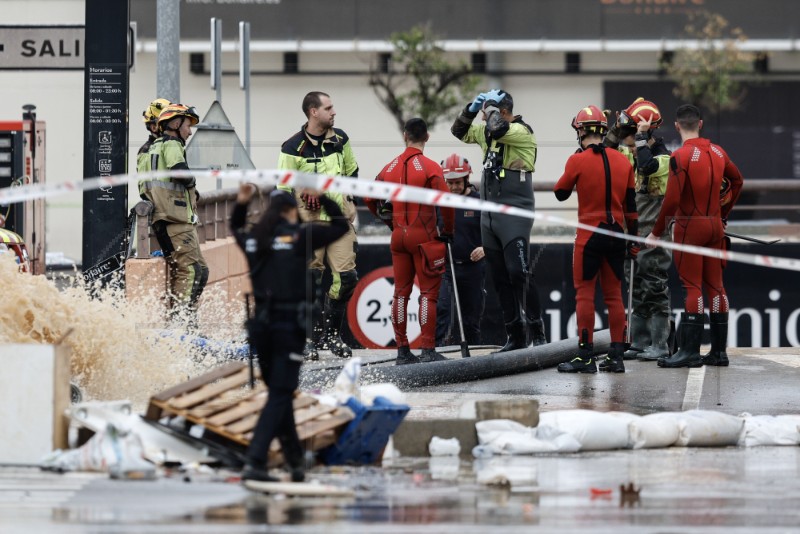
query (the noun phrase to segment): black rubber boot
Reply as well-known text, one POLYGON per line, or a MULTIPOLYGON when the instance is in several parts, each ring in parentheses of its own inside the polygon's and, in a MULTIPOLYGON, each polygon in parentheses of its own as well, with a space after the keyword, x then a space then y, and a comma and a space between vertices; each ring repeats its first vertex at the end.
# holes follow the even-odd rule
POLYGON ((538 319, 530 320, 528 324, 528 328, 530 343, 530 347, 540 346, 548 343, 545 333, 545 328, 543 319, 539 318, 538 319))
POLYGON ((625 344, 620 342, 611 342, 608 354, 604 360, 599 363, 598 367, 601 372, 625 373, 624 358, 625 344))
POLYGON ((304 360, 309 361, 319 361, 319 353, 315 343, 311 340, 307 340, 303 352, 304 360))
POLYGON ((432 348, 422 348, 421 354, 419 357, 419 361, 425 363, 439 361, 448 361, 448 358, 437 352, 432 348))
POLYGON ((324 310, 323 314, 325 327, 324 337, 326 348, 339 358, 350 358, 352 355, 352 349, 343 342, 340 336, 340 331, 346 310, 347 302, 335 300, 326 297, 324 310))
POLYGON ((279 479, 268 474, 267 470, 263 467, 256 465, 253 463, 247 463, 244 468, 241 474, 241 478, 243 482, 249 480, 267 482, 278 482, 279 479))
POLYGON ((655 315, 650 318, 649 325, 650 327, 649 332, 651 340, 651 344, 645 348, 643 352, 639 354, 638 359, 644 361, 656 361, 662 358, 666 358, 670 356, 669 344, 668 343, 670 332, 670 324, 669 317, 664 315, 655 315))
POLYGON ((624 353, 624 360, 630 360, 637 359, 643 350, 651 343, 650 332, 648 325, 648 319, 637 314, 633 313, 631 316, 631 323, 628 327, 631 334, 631 348, 624 353))
POLYGON ((305 457, 303 449, 299 448, 295 450, 288 450, 284 451, 284 458, 286 461, 288 467, 292 482, 303 482, 305 479, 305 457))
POLYGON ((588 342, 588 332, 584 329, 581 336, 582 341, 579 342, 578 355, 569 362, 560 363, 557 368, 558 372, 573 373, 597 373, 597 368, 594 357, 593 344, 588 342))
POLYGON ((510 323, 506 323, 507 340, 506 344, 497 352, 504 352, 526 348, 527 348, 525 326, 522 320, 517 320, 510 323))
POLYGON ((699 352, 704 323, 704 314, 697 314, 683 313, 680 326, 682 340, 681 341, 680 348, 677 353, 669 357, 658 360, 658 366, 666 368, 695 367, 703 366, 699 352))
POLYGON ((402 346, 398 348, 398 352, 396 360, 395 365, 402 365, 420 363, 420 359, 412 353, 408 346, 402 346))
POLYGON ((711 351, 700 359, 703 365, 716 366, 729 366, 729 360, 726 351, 728 331, 728 312, 722 313, 710 313, 711 344, 711 351))
POLYGON ((319 361, 319 350, 322 348, 323 342, 322 338, 323 330, 321 323, 315 322, 312 328, 311 339, 307 339, 303 352, 304 358, 307 361, 319 361))

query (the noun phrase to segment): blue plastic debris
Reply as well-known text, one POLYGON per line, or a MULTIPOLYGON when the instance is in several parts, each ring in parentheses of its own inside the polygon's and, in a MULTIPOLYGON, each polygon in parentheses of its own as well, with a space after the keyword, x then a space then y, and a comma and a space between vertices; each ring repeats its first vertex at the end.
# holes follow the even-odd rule
POLYGON ((183 343, 190 344, 202 352, 215 355, 220 358, 245 360, 249 358, 249 345, 245 343, 226 342, 180 333, 176 331, 163 329, 165 330, 156 330, 163 337, 175 337, 178 333, 178 339, 183 343))
POLYGON ((384 397, 379 396, 375 398, 372 406, 365 406, 354 398, 350 398, 345 405, 354 412, 355 417, 347 426, 336 443, 320 452, 319 457, 323 462, 329 465, 354 464, 374 464, 379 460, 390 436, 394 433, 410 409, 408 405, 402 404, 394 404, 384 397))

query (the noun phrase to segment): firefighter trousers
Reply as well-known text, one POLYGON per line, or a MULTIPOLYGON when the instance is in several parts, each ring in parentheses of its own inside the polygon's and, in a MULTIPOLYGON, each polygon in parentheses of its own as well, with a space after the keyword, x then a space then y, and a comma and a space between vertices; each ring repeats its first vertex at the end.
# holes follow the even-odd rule
POLYGON ((161 220, 153 223, 154 232, 167 262, 168 269, 170 296, 170 307, 177 305, 187 305, 194 308, 208 280, 209 272, 206 262, 201 253, 197 231, 194 225, 186 223, 171 223, 161 220))

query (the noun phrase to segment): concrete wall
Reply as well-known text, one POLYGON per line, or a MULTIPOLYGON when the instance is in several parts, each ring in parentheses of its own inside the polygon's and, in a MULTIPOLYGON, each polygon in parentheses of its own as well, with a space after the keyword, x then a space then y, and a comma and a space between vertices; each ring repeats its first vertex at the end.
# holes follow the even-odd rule
MULTIPOLYGON (((227 301, 244 301, 244 295, 252 292, 246 258, 232 236, 222 239, 207 242, 201 245, 202 253, 209 267, 209 278, 206 290, 206 295, 218 290, 227 301)), ((126 262, 125 270, 126 282, 126 294, 129 299, 134 299, 157 292, 156 294, 167 294, 167 279, 166 264, 163 258, 150 258, 148 259, 131 259, 126 262)), ((201 317, 205 298, 201 297, 200 305, 201 317)), ((160 315, 163 316, 166 309, 162 308, 160 315)))
POLYGON ((70 353, 67 346, 28 344, 0 345, 0 424, 2 428, 0 435, 0 462, 23 463, 39 463, 45 455, 58 448, 66 449, 68 422, 65 413, 70 404, 70 353))

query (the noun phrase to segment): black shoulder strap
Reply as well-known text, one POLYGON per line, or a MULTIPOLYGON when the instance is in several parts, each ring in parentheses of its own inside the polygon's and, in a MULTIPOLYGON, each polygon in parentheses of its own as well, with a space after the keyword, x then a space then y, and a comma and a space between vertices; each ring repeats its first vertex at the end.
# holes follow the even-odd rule
POLYGON ((606 219, 608 224, 610 225, 614 223, 614 219, 611 211, 612 195, 612 180, 609 161, 604 145, 591 145, 594 152, 599 152, 602 157, 605 175, 605 199, 606 219))

